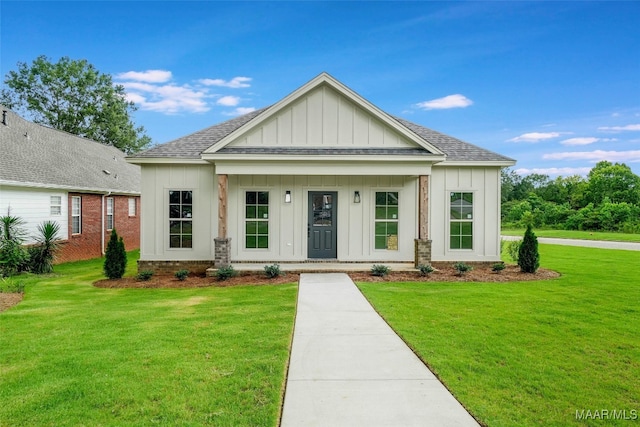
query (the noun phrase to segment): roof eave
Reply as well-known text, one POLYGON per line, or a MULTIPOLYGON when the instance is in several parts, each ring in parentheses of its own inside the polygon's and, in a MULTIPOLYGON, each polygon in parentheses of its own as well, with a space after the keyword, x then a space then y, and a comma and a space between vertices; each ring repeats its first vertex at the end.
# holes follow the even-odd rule
POLYGON ((514 166, 517 162, 514 160, 499 160, 477 161, 461 161, 463 160, 451 161, 447 160, 434 166, 442 167, 451 166, 465 166, 470 167, 474 166, 479 167, 507 167, 514 166))
POLYGON ((432 164, 442 162, 446 159, 445 155, 420 156, 402 155, 390 155, 386 156, 378 155, 320 155, 316 154, 310 155, 293 155, 271 154, 227 154, 214 153, 210 154, 203 154, 202 159, 210 162, 223 161, 323 161, 346 162, 362 161, 373 162, 414 162, 418 161, 432 164))
POLYGON ((44 183, 11 181, 9 180, 0 180, 0 184, 13 187, 32 188, 60 190, 71 192, 101 194, 134 195, 140 195, 140 191, 136 191, 117 189, 87 187, 83 187, 64 185, 44 183))
POLYGON ((149 164, 206 164, 209 163, 201 158, 192 158, 170 157, 129 157, 125 159, 128 163, 140 165, 149 164))

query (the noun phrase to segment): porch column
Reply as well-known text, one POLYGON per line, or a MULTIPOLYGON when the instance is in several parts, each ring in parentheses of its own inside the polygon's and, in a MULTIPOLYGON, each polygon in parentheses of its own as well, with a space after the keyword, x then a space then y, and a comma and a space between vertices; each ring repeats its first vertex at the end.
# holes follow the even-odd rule
POLYGON ((218 175, 218 236, 214 240, 215 246, 214 263, 214 267, 218 268, 230 265, 230 244, 231 239, 227 237, 227 203, 228 177, 225 173, 218 175))
POLYGON ((429 209, 428 205, 429 199, 429 175, 420 175, 419 178, 418 205, 418 237, 415 241, 415 266, 426 265, 431 263, 431 240, 429 240, 428 231, 428 215, 429 209))

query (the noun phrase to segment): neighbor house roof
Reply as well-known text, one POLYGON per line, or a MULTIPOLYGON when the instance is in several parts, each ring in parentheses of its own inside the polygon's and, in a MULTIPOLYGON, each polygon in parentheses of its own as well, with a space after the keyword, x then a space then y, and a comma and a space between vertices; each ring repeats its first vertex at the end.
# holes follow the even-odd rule
POLYGON ((81 192, 109 192, 117 194, 140 194, 140 167, 126 162, 124 153, 116 148, 28 121, 2 106, 3 120, 0 124, 0 184, 44 188, 55 188, 81 192))

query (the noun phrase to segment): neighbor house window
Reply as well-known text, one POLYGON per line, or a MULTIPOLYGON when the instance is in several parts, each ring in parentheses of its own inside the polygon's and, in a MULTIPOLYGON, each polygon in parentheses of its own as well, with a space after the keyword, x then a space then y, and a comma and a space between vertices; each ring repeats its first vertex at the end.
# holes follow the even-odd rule
POLYGON ((375 249, 398 250, 398 192, 376 192, 375 203, 375 249))
POLYGON ((128 216, 132 217, 136 216, 136 199, 132 197, 128 199, 128 216))
POLYGON ((73 196, 72 199, 71 215, 72 217, 72 234, 81 234, 81 197, 73 196))
POLYGON ((193 191, 183 191, 171 190, 169 193, 169 248, 192 248, 193 222, 193 191))
POLYGON ((62 211, 62 197, 60 196, 50 196, 50 213, 52 216, 56 216, 61 215, 62 211))
POLYGON ((112 198, 107 198, 106 201, 107 202, 106 209, 106 229, 111 231, 114 227, 114 199, 112 198))
POLYGON ((450 249, 473 249, 473 193, 467 192, 450 192, 450 249))
POLYGON ((269 192, 261 191, 247 191, 245 195, 245 247, 248 249, 267 249, 269 237, 269 192))

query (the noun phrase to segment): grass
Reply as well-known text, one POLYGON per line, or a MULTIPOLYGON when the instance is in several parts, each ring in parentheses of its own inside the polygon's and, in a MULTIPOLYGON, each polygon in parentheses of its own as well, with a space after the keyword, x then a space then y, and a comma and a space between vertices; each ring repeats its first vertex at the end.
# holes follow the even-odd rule
MULTIPOLYGON (((640 234, 630 234, 611 232, 604 232, 568 230, 553 230, 535 229, 534 231, 537 237, 562 238, 572 239, 595 240, 631 242, 640 242, 640 234)), ((503 229, 501 232, 502 235, 513 236, 523 236, 525 229, 503 229)))
POLYGON ((640 322, 640 252, 544 245, 540 245, 542 266, 560 271, 563 277, 550 281, 511 283, 361 283, 357 284, 379 312, 432 369, 471 413, 484 424, 492 427, 520 425, 532 426, 611 425, 629 425, 629 420, 576 419, 576 411, 626 410, 626 416, 640 415, 640 339, 638 333, 640 322))
MULTIPOLYGON (((157 425, 276 426, 278 421, 295 311, 296 285, 182 289, 99 289, 92 286, 92 282, 103 277, 101 260, 56 265, 54 274, 43 277, 27 275, 19 276, 26 285, 25 299, 19 305, 0 314, 0 425, 116 425, 120 426, 157 425)), ((136 252, 129 254, 128 275, 134 275, 136 252)))

